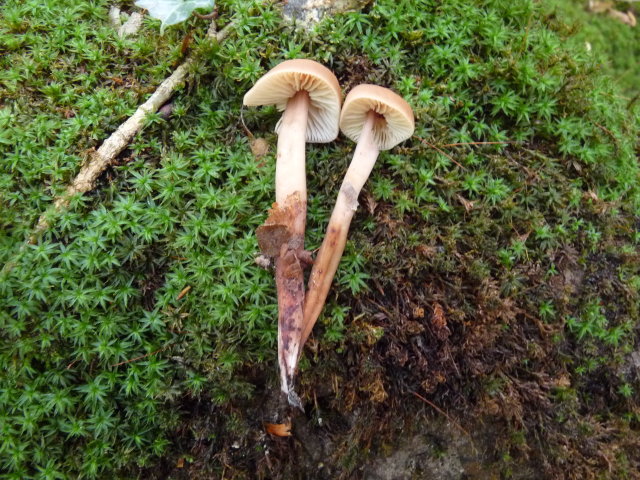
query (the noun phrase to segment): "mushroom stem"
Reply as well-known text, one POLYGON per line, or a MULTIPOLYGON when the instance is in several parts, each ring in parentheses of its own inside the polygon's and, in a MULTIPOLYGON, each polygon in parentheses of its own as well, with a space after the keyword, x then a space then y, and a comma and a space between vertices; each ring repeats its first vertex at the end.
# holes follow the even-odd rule
POLYGON ((280 122, 277 146, 276 175, 276 184, 275 188, 276 196, 276 201, 280 206, 284 206, 288 198, 297 192, 300 200, 303 204, 301 209, 303 213, 301 218, 297 218, 291 227, 293 234, 304 236, 306 217, 306 201, 307 197, 305 163, 305 150, 308 110, 310 103, 309 94, 305 91, 299 91, 289 100, 280 122))
POLYGON ((276 170, 276 216, 280 215, 280 220, 288 232, 286 239, 282 244, 274 246, 278 249, 275 260, 275 273, 278 301, 278 357, 281 379, 281 390, 287 394, 290 405, 303 408, 293 388, 293 384, 297 362, 302 343, 300 341, 303 323, 304 287, 304 275, 300 259, 303 255, 307 197, 306 187, 305 152, 307 121, 310 102, 309 94, 305 91, 299 91, 289 100, 279 125, 278 136, 276 170))
POLYGON ((308 289, 305 300, 302 339, 302 346, 306 341, 321 312, 344 250, 350 224, 358 205, 357 199, 360 192, 371 172, 379 154, 379 149, 374 139, 374 127, 380 116, 371 109, 368 114, 356 147, 353 157, 342 184, 328 225, 326 234, 310 275, 308 289))

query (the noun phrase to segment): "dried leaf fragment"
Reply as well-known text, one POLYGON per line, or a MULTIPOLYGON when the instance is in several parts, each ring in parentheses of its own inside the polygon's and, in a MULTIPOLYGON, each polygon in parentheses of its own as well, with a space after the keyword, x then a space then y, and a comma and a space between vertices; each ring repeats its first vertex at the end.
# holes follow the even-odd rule
POLYGON ((554 387, 559 388, 569 388, 571 385, 571 381, 568 375, 564 374, 555 379, 554 383, 554 387))
POLYGON ((589 0, 587 9, 594 13, 603 13, 607 11, 613 7, 614 2, 611 1, 589 0))
POLYGON ((419 245, 415 247, 416 252, 420 255, 424 256, 425 257, 430 257, 436 254, 438 252, 437 251, 436 247, 425 245, 419 245))
POLYGON ((263 138, 253 138, 250 142, 250 148, 252 153, 256 158, 260 158, 268 153, 269 149, 269 145, 267 141, 263 138))
POLYGON ((434 328, 435 332, 437 338, 443 341, 450 336, 450 331, 447 325, 447 323, 442 306, 436 302, 433 307, 433 311, 432 324, 434 328))
POLYGON ((466 213, 467 212, 471 211, 474 207, 474 202, 472 201, 467 200, 461 196, 457 194, 457 198, 461 204, 462 204, 465 209, 466 213))
POLYGON ((138 31, 142 25, 144 19, 143 15, 138 12, 133 12, 124 24, 122 24, 118 30, 118 34, 121 39, 127 36, 135 35, 138 31))
POLYGON ((255 263, 259 266, 264 269, 268 269, 272 266, 271 257, 261 254, 254 258, 255 263))
POLYGON ((384 387, 384 384, 380 376, 376 376, 369 384, 362 387, 361 390, 365 392, 369 393, 369 397, 372 402, 377 403, 382 403, 389 397, 384 387))
POLYGON ((265 423, 265 428, 266 432, 272 435, 280 437, 287 437, 292 435, 291 430, 291 422, 281 423, 276 424, 270 423, 265 423))
POLYGON ((632 11, 622 12, 611 8, 608 12, 609 16, 619 21, 632 27, 635 27, 637 23, 635 16, 632 11))
POLYGON ((120 18, 121 12, 120 8, 114 5, 112 5, 108 13, 109 20, 112 26, 117 30, 121 27, 122 23, 120 18))
POLYGON ((608 16, 632 27, 637 26, 637 20, 632 10, 628 10, 627 12, 620 11, 614 8, 615 2, 611 1, 593 0, 589 0, 587 8, 590 12, 597 13, 606 13, 608 16))
POLYGON ((256 235, 260 249, 263 254, 272 257, 277 257, 280 253, 281 246, 289 242, 293 236, 292 227, 296 222, 300 207, 300 203, 297 195, 292 195, 282 207, 277 203, 273 203, 272 207, 269 211, 268 216, 264 224, 257 228, 256 235))
POLYGON ((444 312, 442 306, 436 302, 433 307, 433 324, 438 328, 443 328, 447 326, 446 320, 444 316, 444 312))
POLYGON ((256 235, 259 247, 262 254, 268 257, 275 257, 279 254, 281 245, 286 244, 291 235, 288 226, 284 224, 267 225, 265 224, 257 228, 256 235))
POLYGON ((372 195, 367 193, 364 198, 365 200, 365 204, 369 213, 373 215, 378 204, 372 195))
POLYGON ((178 296, 176 300, 180 300, 190 291, 192 287, 190 286, 186 286, 186 287, 182 289, 178 296))

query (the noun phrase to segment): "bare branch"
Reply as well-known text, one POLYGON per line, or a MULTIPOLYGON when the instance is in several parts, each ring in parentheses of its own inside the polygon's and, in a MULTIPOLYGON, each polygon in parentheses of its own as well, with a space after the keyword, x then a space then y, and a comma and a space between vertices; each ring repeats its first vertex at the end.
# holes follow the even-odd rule
MULTIPOLYGON (((64 194, 54 199, 53 211, 58 212, 66 208, 69 204, 71 197, 76 194, 90 191, 94 186, 95 182, 105 169, 112 164, 117 156, 125 149, 132 139, 142 128, 146 115, 156 111, 169 100, 175 89, 183 83, 189 70, 190 65, 194 62, 194 58, 188 58, 166 79, 162 82, 148 100, 138 107, 135 113, 129 118, 108 138, 102 144, 94 153, 88 163, 83 166, 78 174, 67 188, 64 194)), ((207 38, 220 42, 224 40, 231 31, 232 23, 228 24, 225 28, 217 32, 214 19, 207 33, 207 38)), ((45 213, 39 219, 32 236, 29 241, 33 243, 39 234, 45 231, 50 226, 45 213)))

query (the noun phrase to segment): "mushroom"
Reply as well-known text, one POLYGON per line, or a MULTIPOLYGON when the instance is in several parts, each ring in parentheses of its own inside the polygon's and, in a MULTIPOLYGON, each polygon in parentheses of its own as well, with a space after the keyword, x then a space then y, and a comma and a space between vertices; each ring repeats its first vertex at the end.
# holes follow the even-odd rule
POLYGON ((304 238, 307 198, 305 164, 305 142, 324 143, 334 140, 339 132, 339 115, 342 96, 338 82, 334 74, 324 66, 312 60, 298 59, 283 62, 264 75, 244 96, 244 104, 248 106, 273 105, 284 112, 276 126, 278 137, 276 167, 276 203, 270 211, 265 224, 258 228, 257 235, 260 248, 265 255, 275 258, 275 273, 278 296, 278 358, 280 369, 282 391, 287 394, 290 405, 301 407, 300 402, 292 387, 295 372, 302 344, 301 339, 304 299, 304 277, 302 266, 308 258, 308 253, 304 251, 304 238))
MULTIPOLYGON (((245 94, 243 102, 246 106, 276 105, 279 110, 284 112, 276 126, 278 136, 276 168, 276 202, 280 206, 284 206, 291 195, 299 195, 299 200, 306 204, 305 143, 325 143, 333 141, 339 133, 338 123, 342 96, 337 79, 331 71, 316 61, 304 59, 296 59, 282 62, 267 73, 245 94)), ((304 234, 304 226, 306 215, 306 207, 301 222, 296 224, 296 233, 304 234)))
POLYGON ((351 164, 349 166, 342 184, 328 225, 326 234, 312 269, 304 309, 304 327, 301 340, 304 344, 321 312, 344 249, 350 224, 358 205, 357 198, 377 159, 380 150, 387 150, 410 137, 414 130, 414 119, 411 107, 405 100, 387 88, 365 84, 355 87, 347 96, 340 116, 340 129, 348 137, 357 143, 351 164))

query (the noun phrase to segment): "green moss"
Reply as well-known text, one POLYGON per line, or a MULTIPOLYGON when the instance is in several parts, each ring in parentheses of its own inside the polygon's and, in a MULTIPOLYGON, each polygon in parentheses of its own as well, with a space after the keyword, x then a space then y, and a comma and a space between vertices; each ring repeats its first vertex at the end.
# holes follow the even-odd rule
MULTIPOLYGON (((585 3, 578 0, 548 0, 545 5, 563 22, 568 24, 575 34, 571 39, 572 47, 590 52, 600 64, 600 68, 618 84, 628 97, 632 98, 640 93, 638 82, 640 75, 640 32, 637 28, 633 28, 603 14, 592 13, 586 10, 585 3)), ((633 8, 633 4, 626 2, 615 2, 615 8, 624 12, 633 8)))
MULTIPOLYGON (((147 22, 137 38, 120 40, 107 23, 108 2, 8 2, 1 18, 0 105, 0 262, 14 265, 0 272, 0 324, 6 339, 0 348, 1 381, 0 400, 0 463, 8 478, 105 477, 125 466, 147 465, 167 449, 180 421, 189 421, 179 406, 203 400, 224 409, 240 402, 260 401, 253 392, 275 382, 276 304, 272 275, 254 265, 255 231, 273 200, 274 127, 279 115, 274 109, 244 109, 244 120, 256 136, 266 137, 273 149, 264 159, 254 159, 239 122, 242 96, 257 78, 284 58, 312 57, 332 67, 344 86, 373 81, 396 89, 413 105, 417 121, 416 137, 382 155, 364 194, 369 208, 360 208, 317 338, 322 346, 305 370, 305 394, 312 398, 314 371, 330 374, 320 366, 362 361, 357 353, 371 335, 351 324, 356 317, 375 332, 374 368, 357 367, 364 377, 386 371, 390 396, 406 388, 419 390, 438 368, 444 373, 439 388, 469 401, 493 392, 482 384, 510 388, 530 372, 573 375, 582 402, 590 396, 589 378, 577 368, 592 360, 598 363, 583 372, 613 372, 625 359, 606 355, 633 345, 638 302, 637 224, 640 207, 637 143, 640 119, 588 53, 565 43, 563 21, 539 11, 533 2, 376 2, 364 12, 336 16, 307 32, 282 24, 276 7, 254 2, 220 3, 220 25, 234 18, 235 32, 219 46, 202 42, 206 21, 194 19, 159 36, 156 22, 147 22), (125 120, 181 59, 182 37, 194 31, 193 53, 198 57, 187 86, 175 95, 171 119, 154 116, 89 195, 74 199, 69 210, 52 218, 53 227, 25 250, 21 248, 38 218, 72 178, 89 152, 125 120), (421 340, 435 356, 413 367, 390 357, 385 345, 407 350, 410 343, 398 329, 414 305, 426 307, 421 340), (442 304, 452 336, 445 343, 428 334, 433 303, 442 304), (588 287, 557 283, 570 271, 566 257, 582 267, 588 287), (538 317, 555 329, 556 341, 546 343, 522 311, 538 317), (544 364, 535 348, 517 343, 521 332, 551 358, 572 357, 556 368, 544 364), (505 366, 493 352, 499 347, 520 360, 505 366), (451 363, 442 352, 452 352, 463 377, 449 376, 451 363), (397 316, 398 324, 381 322, 374 313, 397 316), (481 337, 497 325, 496 336, 481 337), (474 372, 480 357, 486 366, 474 372)), ((309 247, 317 248, 353 145, 342 138, 329 145, 309 146, 309 247)), ((210 445, 223 447, 225 432, 247 431, 251 420, 236 411, 218 422, 210 445)), ((350 449, 339 463, 350 472, 364 461, 350 449)), ((621 403, 637 385, 614 376, 621 403)), ((349 402, 367 402, 370 391, 355 388, 349 402)), ((540 435, 534 424, 522 422, 527 434, 540 435)))

